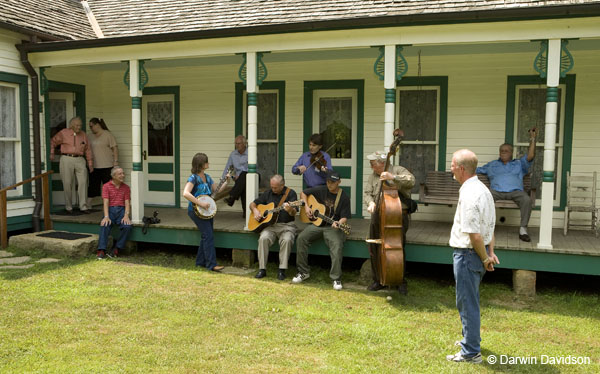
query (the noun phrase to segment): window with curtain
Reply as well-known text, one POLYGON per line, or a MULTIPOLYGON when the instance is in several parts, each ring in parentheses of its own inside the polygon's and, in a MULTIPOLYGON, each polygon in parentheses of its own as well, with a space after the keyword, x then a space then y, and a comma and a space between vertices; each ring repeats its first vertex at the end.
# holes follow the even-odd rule
POLYGON ((412 193, 418 193, 419 184, 425 181, 427 172, 436 170, 437 157, 439 150, 439 87, 402 87, 398 89, 398 127, 404 131, 404 137, 401 144, 398 158, 399 164, 412 172, 416 180, 412 193))
POLYGON ((0 82, 0 189, 17 183, 17 175, 19 175, 20 166, 17 159, 20 151, 19 126, 19 121, 18 110, 19 106, 18 97, 18 86, 0 82))
MULTIPOLYGON (((546 98, 546 88, 535 85, 516 85, 514 133, 514 149, 513 158, 519 158, 528 153, 530 135, 528 131, 533 127, 537 128, 536 150, 535 158, 530 168, 532 188, 536 188, 541 191, 543 176, 544 143, 545 133, 546 98)), ((562 167, 563 139, 563 126, 564 100, 563 96, 565 91, 562 85, 558 88, 558 102, 555 151, 555 173, 554 198, 556 201, 559 197, 557 192, 561 182, 560 179, 562 167)), ((539 192, 537 196, 542 196, 539 192)))

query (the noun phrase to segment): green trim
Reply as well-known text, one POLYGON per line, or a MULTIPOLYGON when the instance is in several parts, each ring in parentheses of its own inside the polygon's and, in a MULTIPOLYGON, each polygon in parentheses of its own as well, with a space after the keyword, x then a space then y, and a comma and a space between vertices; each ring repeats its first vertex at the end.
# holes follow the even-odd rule
POLYGON ((396 62, 395 67, 396 73, 396 81, 400 81, 407 72, 408 70, 408 64, 404 56, 402 55, 403 47, 399 45, 396 45, 396 62))
POLYGON ((143 163, 141 162, 134 162, 132 165, 132 171, 143 171, 143 163))
POLYGON ((385 103, 396 103, 396 89, 385 89, 385 103))
MULTIPOLYGON (((569 74, 565 78, 561 78, 559 83, 566 85, 564 112, 563 149, 560 194, 560 202, 558 210, 564 210, 566 202, 566 173, 571 170, 571 165, 573 132, 576 78, 576 74, 569 74)), ((534 75, 528 75, 526 76, 508 76, 507 88, 505 138, 505 142, 512 144, 514 137, 514 126, 516 91, 516 85, 546 85, 546 80, 534 75)))
POLYGON ((379 54, 375 61, 373 68, 375 74, 381 82, 382 81, 383 81, 385 77, 385 64, 384 60, 385 56, 385 46, 381 46, 377 49, 379 50, 379 54))
POLYGON ((59 162, 53 161, 52 160, 50 169, 54 171, 55 173, 59 173, 60 171, 60 166, 59 162))
MULTIPOLYGON (((11 217, 7 217, 7 232, 16 231, 18 230, 29 229, 33 227, 32 222, 32 214, 27 214, 29 215, 15 216, 11 217)), ((42 223, 43 225, 43 220, 42 223)))
POLYGON ((131 101, 132 103, 131 105, 132 109, 141 109, 142 98, 140 97, 131 97, 131 101))
POLYGON ((554 182, 554 171, 543 171, 543 182, 554 182))
MULTIPOLYGON (((16 175, 16 183, 31 178, 31 164, 30 137, 29 100, 29 80, 28 76, 3 72, 0 72, 0 81, 8 83, 17 84, 19 88, 19 114, 20 130, 21 166, 21 175, 16 175)), ((22 186, 22 196, 32 196, 32 186, 30 182, 22 186)))
POLYGON ((543 79, 546 78, 547 71, 548 47, 548 40, 540 40, 540 49, 534 60, 533 66, 535 71, 539 74, 539 77, 543 79))
POLYGON ((264 52, 258 52, 257 51, 256 56, 257 61, 256 66, 257 70, 256 75, 257 86, 261 86, 265 79, 267 78, 268 74, 268 70, 262 58, 263 58, 264 52))
MULTIPOLYGON (((284 156, 285 147, 285 81, 268 81, 261 84, 261 89, 266 90, 278 90, 278 151, 277 170, 279 174, 283 175, 285 167, 285 154, 284 156)), ((243 114, 244 110, 243 101, 243 97, 245 90, 245 85, 241 82, 236 82, 235 85, 235 128, 234 126, 235 136, 243 134, 243 114)))
POLYGON ((254 92, 249 92, 251 93, 247 93, 247 100, 248 106, 257 106, 258 94, 254 92))
POLYGON ((558 87, 547 87, 546 92, 546 102, 553 102, 557 103, 558 101, 558 87))
POLYGON ((246 69, 247 53, 242 53, 242 56, 243 60, 238 71, 238 76, 245 86, 246 84, 246 69))
MULTIPOLYGON (((600 275, 600 256, 590 256, 569 254, 500 249, 496 248, 495 251, 502 263, 496 267, 500 268, 569 273, 575 274, 600 275)), ((129 239, 134 241, 197 246, 201 238, 201 233, 195 229, 178 229, 155 227, 151 226, 145 236, 141 231, 142 225, 134 225, 129 239)), ((408 243, 406 247, 406 261, 445 264, 452 264, 452 249, 446 246, 418 245, 408 243)), ((232 232, 214 231, 215 247, 257 250, 258 234, 250 232, 232 232)), ((367 244, 362 240, 347 240, 344 244, 344 257, 369 258, 367 244)), ((54 229, 74 232, 98 234, 98 224, 78 223, 71 223, 54 221, 54 229)), ((310 246, 309 254, 329 255, 329 252, 323 240, 318 240, 310 246)), ((277 250, 278 243, 271 246, 271 250, 277 250)), ((114 227, 113 232, 118 234, 118 228, 114 227)))
POLYGON ((446 171, 447 135, 447 129, 448 97, 448 76, 428 76, 426 77, 405 77, 400 81, 396 82, 398 86, 430 86, 439 87, 440 91, 439 106, 439 128, 438 151, 438 164, 437 171, 446 171))
POLYGON ((144 88, 147 84, 149 80, 149 75, 145 68, 145 64, 146 60, 138 60, 138 87, 139 91, 143 91, 144 88))
MULTIPOLYGON (((53 92, 68 92, 74 94, 75 106, 75 115, 81 118, 82 122, 82 129, 85 131, 87 127, 86 114, 86 97, 85 92, 86 86, 82 85, 48 80, 48 91, 44 96, 44 108, 45 130, 46 154, 46 160, 50 160, 50 102, 49 95, 53 92)), ((51 209, 53 209, 53 200, 52 196, 54 181, 51 182, 49 192, 51 209)), ((59 171, 58 163, 52 162, 48 162, 46 167, 53 169, 56 167, 59 171)), ((62 181, 61 183, 61 191, 62 189, 62 181)))
MULTIPOLYGON (((180 146, 180 100, 180 86, 159 86, 157 87, 145 87, 143 90, 143 95, 161 95, 170 94, 174 95, 174 104, 175 106, 174 111, 175 113, 173 134, 174 146, 174 186, 175 202, 174 206, 180 206, 181 200, 181 194, 178 192, 181 190, 180 181, 180 165, 181 161, 180 146)), ((141 170, 135 170, 135 165, 134 164, 134 171, 143 171, 141 170)))
POLYGON ((248 164, 248 173, 257 173, 257 165, 255 164, 248 164))
POLYGON ((173 192, 174 190, 174 185, 173 181, 152 180, 148 180, 148 190, 150 191, 167 192, 173 192))
POLYGON ((148 173, 151 174, 173 174, 173 163, 148 163, 148 173))
POLYGON ((349 166, 339 166, 341 167, 336 167, 335 170, 339 173, 341 178, 346 179, 347 179, 351 178, 351 174, 352 168, 349 166))
POLYGON ((574 63, 574 59, 567 47, 568 43, 568 40, 562 38, 561 43, 561 54, 560 73, 560 77, 565 78, 568 72, 573 69, 574 63))
POLYGON ((304 109, 303 132, 303 148, 304 152, 308 151, 308 141, 312 133, 313 125, 312 114, 313 116, 313 90, 348 89, 357 89, 357 131, 357 142, 356 177, 355 186, 353 186, 356 190, 355 213, 352 217, 362 217, 363 170, 364 128, 364 80, 329 80, 327 81, 304 81, 304 109))

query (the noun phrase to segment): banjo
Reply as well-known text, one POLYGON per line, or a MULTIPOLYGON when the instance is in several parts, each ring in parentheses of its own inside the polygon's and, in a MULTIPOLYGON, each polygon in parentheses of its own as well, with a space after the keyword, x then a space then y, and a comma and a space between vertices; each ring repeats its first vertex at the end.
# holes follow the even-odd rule
POLYGON ((196 197, 200 202, 205 203, 209 203, 209 207, 206 209, 199 206, 200 205, 193 204, 193 210, 196 216, 201 219, 205 219, 207 220, 212 218, 216 215, 217 211, 217 206, 214 197, 221 188, 228 178, 232 176, 234 172, 234 168, 232 164, 228 170, 226 176, 220 179, 220 181, 212 195, 201 195, 196 197))

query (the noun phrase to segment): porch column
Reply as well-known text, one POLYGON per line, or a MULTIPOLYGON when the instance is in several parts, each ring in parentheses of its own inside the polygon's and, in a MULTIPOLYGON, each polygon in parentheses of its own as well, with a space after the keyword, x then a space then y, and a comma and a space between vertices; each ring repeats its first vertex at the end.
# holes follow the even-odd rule
MULTIPOLYGON (((257 111, 258 89, 257 79, 258 73, 257 52, 248 52, 246 55, 246 83, 248 114, 248 129, 247 133, 248 149, 248 171, 246 179, 246 203, 249 205, 258 195, 257 153, 257 111)), ((253 213, 246 206, 246 214, 245 221, 247 224, 249 215, 253 213)))
POLYGON ((395 123, 396 82, 396 45, 385 45, 384 56, 384 77, 385 99, 384 130, 384 149, 386 153, 389 151, 389 147, 394 139, 393 134, 395 123))
POLYGON ((142 91, 138 88, 140 87, 139 60, 129 60, 129 87, 132 104, 132 162, 131 185, 131 214, 130 218, 133 223, 141 223, 144 212, 144 198, 145 184, 141 148, 142 131, 141 120, 141 109, 142 91))
POLYGON ((551 39, 548 41, 547 64, 547 90, 545 124, 543 175, 540 220, 540 231, 539 240, 537 247, 543 249, 552 249, 552 224, 554 192, 554 169, 556 132, 558 101, 558 88, 560 76, 561 64, 561 39, 551 39))

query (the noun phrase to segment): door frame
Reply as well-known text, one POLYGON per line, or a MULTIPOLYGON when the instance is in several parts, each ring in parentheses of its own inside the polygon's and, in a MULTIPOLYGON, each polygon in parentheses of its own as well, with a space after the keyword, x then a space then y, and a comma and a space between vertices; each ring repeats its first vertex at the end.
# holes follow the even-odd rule
MULTIPOLYGON (((44 94, 44 119, 46 151, 46 165, 41 168, 47 171, 52 170, 56 173, 59 173, 59 162, 51 162, 50 159, 50 118, 50 103, 49 96, 50 92, 65 92, 74 94, 75 102, 75 116, 81 117, 82 125, 82 130, 86 131, 87 124, 86 117, 86 104, 85 85, 84 85, 48 80, 48 89, 44 94)), ((51 212, 63 210, 53 206, 52 193, 58 186, 55 187, 55 181, 52 181, 49 185, 49 196, 51 212)), ((62 189, 62 181, 60 185, 62 189)), ((70 119, 66 119, 68 122, 70 119)))
POLYGON ((364 80, 326 80, 322 81, 304 81, 304 108, 303 112, 304 116, 303 123, 303 152, 309 151, 308 141, 313 132, 313 109, 314 90, 356 89, 356 112, 357 134, 352 134, 357 136, 356 141, 356 180, 353 186, 356 190, 355 212, 351 217, 362 217, 363 172, 364 134, 364 80))
MULTIPOLYGON (((174 168, 174 192, 175 198, 174 207, 179 207, 181 203, 181 198, 180 187, 181 183, 180 178, 180 129, 180 86, 159 86, 155 87, 144 87, 142 99, 143 101, 145 96, 154 95, 174 95, 174 117, 173 138, 174 146, 173 144, 174 168)), ((153 206, 155 205, 144 203, 144 206, 153 206)), ((160 205, 160 207, 165 207, 165 205, 160 205)), ((143 151, 142 146, 139 150, 143 151)), ((148 183, 147 179, 144 183, 148 183)))

